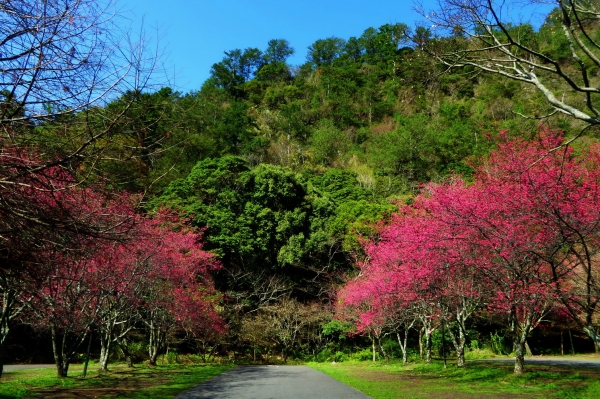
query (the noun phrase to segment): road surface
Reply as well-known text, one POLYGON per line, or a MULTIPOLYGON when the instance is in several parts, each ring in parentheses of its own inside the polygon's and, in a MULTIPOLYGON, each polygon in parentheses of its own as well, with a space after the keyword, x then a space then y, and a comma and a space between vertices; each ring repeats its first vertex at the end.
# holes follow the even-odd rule
POLYGON ((21 364, 17 365, 4 365, 4 372, 8 372, 18 370, 38 369, 41 368, 50 368, 57 367, 53 364, 21 364))
POLYGON ((290 399, 341 399, 345 398, 358 399, 366 399, 370 397, 318 371, 306 366, 239 366, 205 382, 177 396, 176 399, 277 399, 281 398, 290 399))
MULTIPOLYGON (((556 366, 577 367, 596 368, 600 368, 600 357, 559 357, 547 356, 539 357, 535 356, 533 357, 525 357, 525 365, 537 364, 541 365, 556 366)), ((491 362, 514 363, 515 361, 514 357, 512 358, 501 358, 485 359, 474 361, 472 362, 491 362)))

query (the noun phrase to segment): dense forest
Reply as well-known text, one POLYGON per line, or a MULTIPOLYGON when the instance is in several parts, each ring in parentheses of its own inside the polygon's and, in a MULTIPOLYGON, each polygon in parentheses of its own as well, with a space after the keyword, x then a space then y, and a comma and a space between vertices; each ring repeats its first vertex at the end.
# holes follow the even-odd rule
POLYGON ((130 84, 144 81, 142 68, 132 68, 135 78, 104 73, 106 63, 130 62, 101 51, 103 25, 96 17, 106 12, 92 1, 0 1, 0 301, 0 362, 38 360, 53 355, 60 376, 67 376, 69 363, 78 359, 93 331, 93 348, 106 370, 110 356, 153 363, 168 350, 238 361, 285 361, 289 358, 342 361, 348 358, 438 356, 442 345, 452 346, 460 366, 467 350, 487 347, 497 353, 517 353, 516 372, 522 372, 523 352, 558 353, 563 329, 574 335, 578 352, 600 348, 598 253, 600 246, 600 174, 597 149, 600 12, 595 2, 560 0, 541 26, 503 23, 482 3, 468 11, 448 0, 448 20, 433 21, 447 31, 397 24, 366 28, 359 37, 318 39, 306 50, 294 49, 286 39, 274 39, 255 48, 226 49, 199 90, 183 94, 168 87, 153 90, 130 84), (304 65, 290 65, 287 60, 296 51, 307 51, 304 65), (103 102, 91 101, 102 92, 103 102))

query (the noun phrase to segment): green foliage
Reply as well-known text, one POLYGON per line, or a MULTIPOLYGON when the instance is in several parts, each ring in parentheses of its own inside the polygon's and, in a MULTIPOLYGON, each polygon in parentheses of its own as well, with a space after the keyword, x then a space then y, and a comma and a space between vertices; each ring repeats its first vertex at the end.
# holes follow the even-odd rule
POLYGON ((348 136, 335 127, 334 122, 328 119, 322 119, 318 124, 310 139, 311 148, 310 153, 315 163, 331 166, 335 164, 337 159, 341 159, 344 155, 348 153, 352 143, 348 136))
POLYGON ((347 334, 351 331, 352 327, 351 323, 335 319, 323 325, 322 328, 323 335, 327 336, 331 336, 339 340, 345 339, 347 334))
MULTIPOLYGON (((376 232, 376 224, 387 217, 395 208, 391 203, 381 203, 373 199, 372 193, 368 190, 361 187, 355 173, 336 169, 331 169, 322 175, 311 178, 309 182, 309 190, 313 197, 313 217, 311 221, 312 240, 310 242, 314 248, 318 248, 322 252, 327 251, 327 247, 340 248, 347 254, 355 256, 361 252, 361 240, 374 236, 376 232)), ((346 259, 347 263, 353 259, 346 259)))
POLYGON ((263 54, 258 48, 248 48, 243 51, 239 49, 235 49, 228 52, 224 52, 225 56, 221 62, 213 64, 211 71, 211 77, 216 86, 225 90, 235 97, 245 97, 242 85, 256 75, 257 71, 264 65, 265 61, 263 54))
POLYGON ((268 42, 268 47, 266 51, 264 56, 266 63, 285 63, 288 57, 294 54, 294 49, 290 45, 288 41, 284 39, 273 39, 268 42))
POLYGON ((338 363, 343 362, 349 360, 349 356, 345 353, 340 351, 334 352, 329 348, 326 348, 321 351, 314 357, 314 361, 319 362, 334 362, 338 363))
POLYGON ((496 332, 490 334, 490 348, 494 354, 501 355, 506 355, 512 352, 512 349, 504 336, 501 336, 496 332))
POLYGON ((263 164, 251 170, 242 158, 225 157, 216 159, 207 159, 198 163, 193 169, 187 178, 173 182, 156 202, 182 210, 191 217, 194 225, 205 230, 206 249, 217 251, 227 263, 242 265, 252 268, 269 267, 278 267, 296 263, 302 258, 304 235, 308 221, 306 196, 300 176, 285 168, 263 164))
MULTIPOLYGON (((366 348, 356 352, 352 353, 351 356, 352 359, 362 361, 372 361, 373 357, 373 355, 372 348, 366 348)), ((380 356, 379 352, 377 352, 376 355, 376 360, 379 360, 380 356)))
POLYGON ((335 37, 331 37, 326 39, 320 39, 316 41, 308 47, 307 61, 317 67, 330 64, 341 55, 345 44, 345 40, 335 37))

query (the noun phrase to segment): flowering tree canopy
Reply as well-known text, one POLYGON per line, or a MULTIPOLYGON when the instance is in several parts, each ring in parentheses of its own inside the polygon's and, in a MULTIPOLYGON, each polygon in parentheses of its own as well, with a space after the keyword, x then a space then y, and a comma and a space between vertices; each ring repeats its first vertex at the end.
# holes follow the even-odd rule
POLYGON ((368 260, 360 265, 361 275, 341 291, 341 303, 349 306, 368 302, 370 307, 359 320, 371 322, 366 316, 382 311, 380 318, 386 315, 385 298, 392 296, 397 303, 415 303, 422 302, 434 304, 439 316, 453 320, 458 333, 450 332, 459 357, 459 365, 464 365, 465 322, 475 311, 483 309, 503 316, 514 339, 516 350, 515 372, 522 373, 525 343, 530 332, 552 308, 563 307, 597 344, 598 338, 591 323, 597 304, 598 292, 596 259, 600 218, 598 148, 593 147, 584 154, 577 154, 569 147, 559 149, 562 136, 544 131, 537 142, 505 141, 476 170, 473 183, 467 184, 457 176, 442 184, 428 184, 411 205, 402 206, 390 224, 382 227, 380 241, 367 243, 368 260))

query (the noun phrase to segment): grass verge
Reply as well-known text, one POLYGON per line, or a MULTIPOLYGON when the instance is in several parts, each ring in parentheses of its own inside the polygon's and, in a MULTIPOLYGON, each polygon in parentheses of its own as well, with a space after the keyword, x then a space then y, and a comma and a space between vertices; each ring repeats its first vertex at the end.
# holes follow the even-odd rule
POLYGON ((74 367, 69 371, 70 377, 63 379, 56 378, 56 369, 42 369, 8 372, 3 375, 0 385, 0 399, 32 397, 47 398, 74 398, 89 397, 142 399, 151 398, 161 399, 172 398, 179 393, 207 379, 217 375, 233 367, 229 365, 160 365, 156 367, 138 366, 131 370, 123 365, 114 365, 109 372, 101 373, 95 370, 88 370, 87 378, 82 378, 82 367, 74 367))
POLYGON ((329 375, 334 378, 351 386, 376 399, 409 398, 453 398, 457 399, 476 398, 499 399, 509 398, 572 399, 600 399, 600 370, 564 367, 528 365, 526 374, 514 375, 512 371, 512 364, 471 364, 465 369, 460 369, 450 365, 445 370, 440 363, 410 365, 358 362, 332 364, 326 363, 309 363, 308 365, 329 375))

